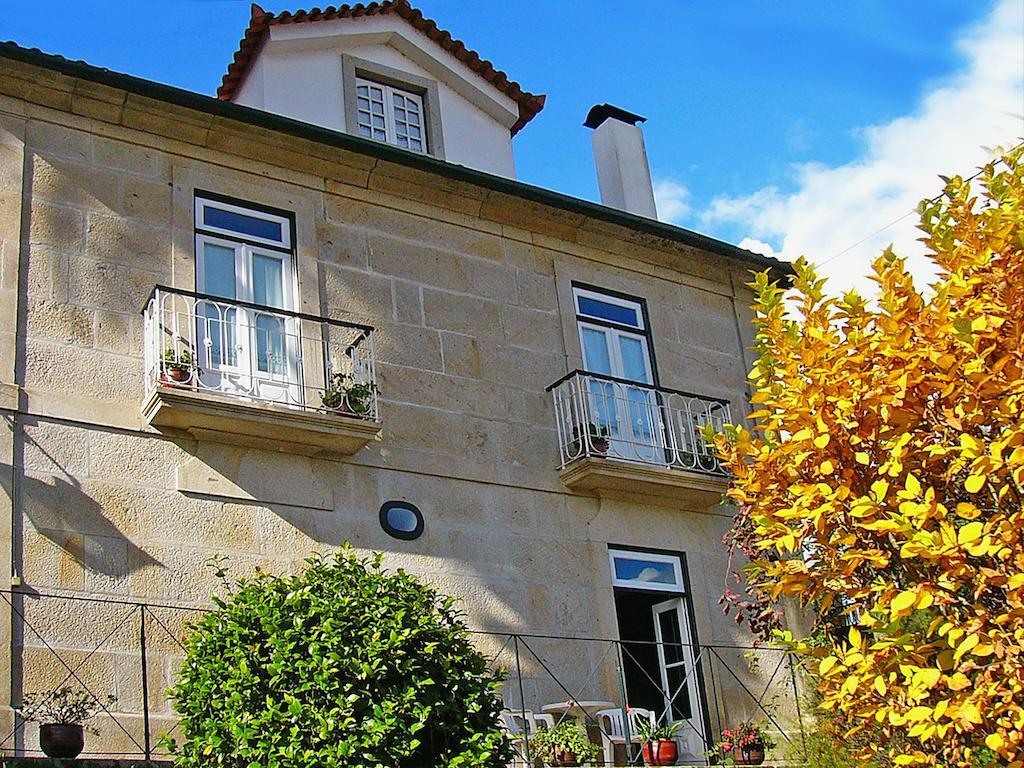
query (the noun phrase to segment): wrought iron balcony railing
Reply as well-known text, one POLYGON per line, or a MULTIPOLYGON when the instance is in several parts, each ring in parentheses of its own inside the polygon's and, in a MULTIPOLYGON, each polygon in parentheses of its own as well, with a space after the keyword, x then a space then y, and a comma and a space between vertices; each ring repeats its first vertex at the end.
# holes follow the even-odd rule
POLYGON ((332 412, 373 421, 378 419, 378 403, 371 327, 292 311, 157 285, 144 310, 146 396, 159 387, 171 387, 305 410, 332 412))
POLYGON ((547 388, 553 395, 562 469, 580 458, 607 458, 661 467, 675 468, 711 474, 724 474, 724 469, 702 435, 709 424, 716 432, 731 421, 729 401, 649 385, 604 375, 575 370, 547 388))

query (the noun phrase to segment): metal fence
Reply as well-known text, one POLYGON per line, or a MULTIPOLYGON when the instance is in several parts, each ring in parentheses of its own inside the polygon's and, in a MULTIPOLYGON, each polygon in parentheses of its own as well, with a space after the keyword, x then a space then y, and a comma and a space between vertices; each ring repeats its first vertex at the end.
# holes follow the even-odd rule
MULTIPOLYGON (((687 649, 692 663, 668 687, 643 658, 659 648, 671 654, 673 644, 473 630, 475 644, 506 677, 502 691, 505 721, 518 753, 517 766, 536 765, 536 751, 522 726, 528 719, 550 725, 570 717, 579 719, 601 753, 594 765, 643 765, 634 725, 636 714, 650 705, 656 720, 684 720, 679 739, 682 748, 679 764, 707 765, 704 753, 722 729, 755 720, 767 728, 782 747, 803 738, 804 723, 797 674, 791 657, 777 649, 702 644, 687 649), (621 713, 617 726, 610 714, 621 713)), ((49 693, 66 686, 83 691, 96 700, 98 735, 87 737, 83 758, 158 760, 167 756, 161 737, 175 737, 178 723, 166 689, 173 685, 182 660, 189 624, 209 609, 204 608, 23 591, 3 591, 0 598, 13 614, 12 694, 16 709, 26 693, 49 693), (116 703, 105 703, 112 694, 116 703)), ((15 716, 0 734, 0 749, 9 755, 39 756, 37 727, 15 716)))

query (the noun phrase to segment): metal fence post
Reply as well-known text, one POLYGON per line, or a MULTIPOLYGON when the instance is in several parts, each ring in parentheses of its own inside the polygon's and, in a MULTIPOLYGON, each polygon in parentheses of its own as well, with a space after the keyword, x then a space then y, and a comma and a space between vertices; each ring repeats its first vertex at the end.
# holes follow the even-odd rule
POLYGON ((526 716, 525 699, 521 667, 518 635, 513 635, 516 664, 516 670, 520 700, 520 712, 522 719, 522 728, 526 766, 532 766, 528 729, 529 729, 526 716))
POLYGON ((800 704, 800 696, 798 688, 793 657, 792 653, 787 653, 789 660, 791 679, 794 695, 794 701, 796 708, 803 752, 806 754, 806 734, 804 725, 802 708, 800 704))
POLYGON ((144 744, 145 760, 149 762, 152 758, 149 705, 147 650, 146 627, 146 604, 140 604, 140 651, 142 695, 144 734, 144 744))
POLYGON ((624 666, 622 652, 622 645, 621 641, 613 641, 616 647, 616 669, 617 673, 623 720, 623 727, 625 744, 624 745, 627 763, 633 762, 632 746, 630 729, 629 714, 629 709, 626 690, 624 672, 624 666))

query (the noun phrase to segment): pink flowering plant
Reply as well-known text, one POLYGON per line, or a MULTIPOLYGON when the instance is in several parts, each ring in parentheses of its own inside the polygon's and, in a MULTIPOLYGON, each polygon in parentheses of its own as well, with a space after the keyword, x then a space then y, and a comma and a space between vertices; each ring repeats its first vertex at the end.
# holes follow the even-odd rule
POLYGON ((721 733, 721 739, 706 755, 726 764, 731 764, 734 754, 753 749, 761 749, 766 752, 776 747, 776 743, 763 726, 747 722, 742 724, 738 728, 723 729, 721 733))

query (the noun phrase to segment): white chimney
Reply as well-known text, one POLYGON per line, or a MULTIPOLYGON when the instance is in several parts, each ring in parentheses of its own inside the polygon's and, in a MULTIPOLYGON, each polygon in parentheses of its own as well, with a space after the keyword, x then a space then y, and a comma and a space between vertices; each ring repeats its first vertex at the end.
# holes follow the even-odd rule
POLYGON ((591 107, 584 125, 594 130, 592 142, 602 204, 655 220, 657 215, 652 183, 642 130, 638 124, 647 119, 608 104, 591 107))

